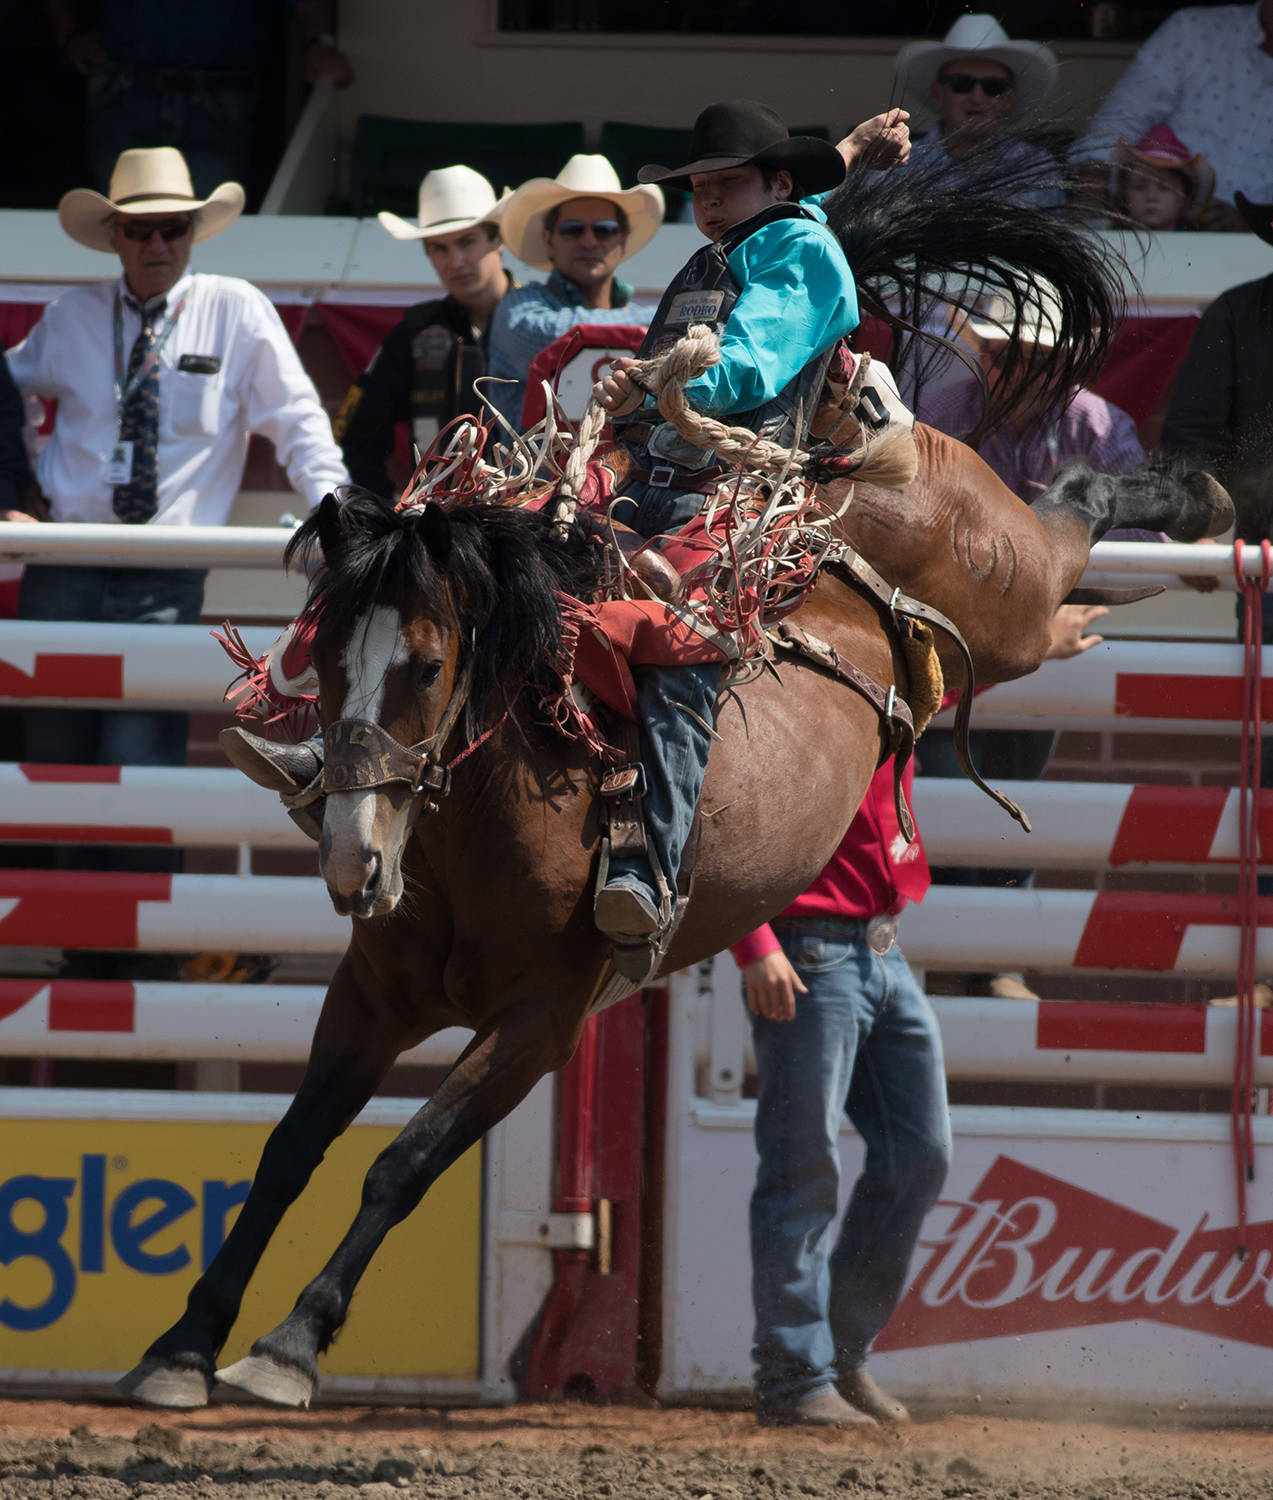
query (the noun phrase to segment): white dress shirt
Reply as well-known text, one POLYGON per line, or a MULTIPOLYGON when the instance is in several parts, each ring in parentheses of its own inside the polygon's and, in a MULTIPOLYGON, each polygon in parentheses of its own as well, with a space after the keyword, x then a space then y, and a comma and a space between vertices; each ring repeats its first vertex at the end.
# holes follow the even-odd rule
POLYGON ((1140 48, 1071 153, 1071 161, 1108 160, 1115 144, 1121 139, 1134 146, 1148 130, 1159 124, 1168 124, 1191 154, 1202 154, 1216 171, 1216 197, 1231 202, 1237 189, 1259 203, 1273 201, 1273 57, 1260 50, 1264 35, 1257 3, 1239 5, 1185 8, 1168 17, 1140 48))
MULTIPOLYGON (((149 525, 225 525, 239 491, 250 433, 269 437, 292 485, 311 508, 348 477, 325 410, 274 307, 263 293, 243 279, 194 272, 183 277, 167 295, 166 319, 185 297, 185 305, 159 356, 158 510, 149 525), (183 358, 199 360, 194 370, 179 368, 183 358)), ((114 327, 116 299, 128 291, 122 280, 75 287, 51 303, 24 341, 6 355, 20 391, 58 401, 54 433, 34 465, 54 522, 114 523, 113 488, 106 478, 105 460, 119 434, 114 327)), ((140 314, 122 298, 122 358, 125 366, 140 328, 140 314)))

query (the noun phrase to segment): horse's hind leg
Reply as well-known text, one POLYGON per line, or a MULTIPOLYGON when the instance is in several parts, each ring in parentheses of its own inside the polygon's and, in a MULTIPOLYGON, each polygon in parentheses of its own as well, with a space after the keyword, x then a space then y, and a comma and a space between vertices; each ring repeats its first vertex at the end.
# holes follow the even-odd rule
POLYGON ((211 1390, 217 1357, 235 1321, 247 1284, 287 1208, 300 1194, 332 1141, 344 1130, 369 1099, 401 1048, 402 1038, 378 1012, 374 1016, 364 1002, 348 953, 332 979, 316 1031, 305 1076, 292 1104, 267 1141, 248 1196, 221 1249, 190 1292, 183 1316, 151 1345, 137 1366, 120 1380, 117 1388, 131 1399, 158 1407, 195 1407, 205 1405, 211 1390))
POLYGON ((1101 475, 1081 463, 1066 465, 1030 509, 1047 526, 1063 513, 1086 525, 1089 542, 1096 542, 1110 530, 1132 528, 1165 533, 1174 540, 1189 542, 1218 535, 1234 523, 1233 506, 1224 488, 1206 471, 1185 469, 1179 462, 1157 460, 1120 475, 1101 475))
MULTIPOLYGON (((318 1383, 317 1355, 326 1349, 344 1323, 354 1290, 385 1234, 411 1212, 439 1175, 516 1106, 544 1074, 564 1064, 573 1049, 577 1031, 562 1032, 547 1018, 552 990, 545 986, 535 1000, 523 1000, 475 1037, 435 1093, 370 1167, 364 1182, 361 1206, 350 1228, 324 1269, 302 1292, 292 1312, 277 1328, 254 1343, 248 1357, 217 1373, 218 1379, 278 1405, 307 1406, 318 1383)), ((560 975, 561 992, 569 993, 569 982, 560 975)), ((562 1018, 558 998, 556 1022, 560 1029, 562 1018)))

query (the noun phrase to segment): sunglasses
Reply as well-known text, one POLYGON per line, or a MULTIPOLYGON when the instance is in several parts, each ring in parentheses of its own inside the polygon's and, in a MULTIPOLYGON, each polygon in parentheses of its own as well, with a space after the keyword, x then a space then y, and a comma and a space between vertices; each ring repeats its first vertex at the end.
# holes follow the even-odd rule
POLYGON ((554 232, 568 239, 580 239, 587 230, 591 229, 596 239, 602 242, 618 239, 624 232, 623 226, 618 221, 610 219, 590 222, 575 219, 558 221, 554 232))
POLYGON ((1007 93, 1014 85, 1014 80, 997 77, 985 77, 963 74, 950 74, 940 76, 939 82, 957 94, 969 94, 977 87, 989 98, 997 98, 1007 93))
POLYGON ((148 221, 139 221, 120 218, 119 225, 121 232, 126 239, 138 243, 147 243, 157 231, 165 243, 172 243, 185 238, 192 232, 193 219, 172 220, 159 223, 148 221))

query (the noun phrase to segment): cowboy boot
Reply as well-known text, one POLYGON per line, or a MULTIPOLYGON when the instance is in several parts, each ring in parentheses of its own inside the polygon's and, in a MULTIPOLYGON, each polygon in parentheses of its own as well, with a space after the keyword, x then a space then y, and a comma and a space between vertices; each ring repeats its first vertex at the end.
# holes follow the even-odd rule
MULTIPOLYGON (((227 759, 253 782, 285 797, 297 795, 306 789, 322 771, 322 741, 317 738, 295 745, 278 744, 247 732, 236 726, 222 730, 219 735, 221 747, 227 759)), ((301 806, 288 808, 288 814, 300 829, 317 843, 321 837, 325 799, 321 796, 301 806)))

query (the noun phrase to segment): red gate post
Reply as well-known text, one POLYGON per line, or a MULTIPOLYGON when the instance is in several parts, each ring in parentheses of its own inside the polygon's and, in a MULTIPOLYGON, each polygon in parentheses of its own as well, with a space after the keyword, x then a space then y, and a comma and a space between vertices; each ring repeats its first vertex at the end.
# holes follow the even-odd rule
POLYGON ((637 1390, 641 1300, 647 995, 627 999, 587 1022, 575 1056, 560 1075, 557 1213, 592 1213, 595 1235, 593 1249, 555 1249, 555 1279, 536 1330, 527 1363, 525 1396, 537 1400, 552 1394, 611 1397, 637 1390))

